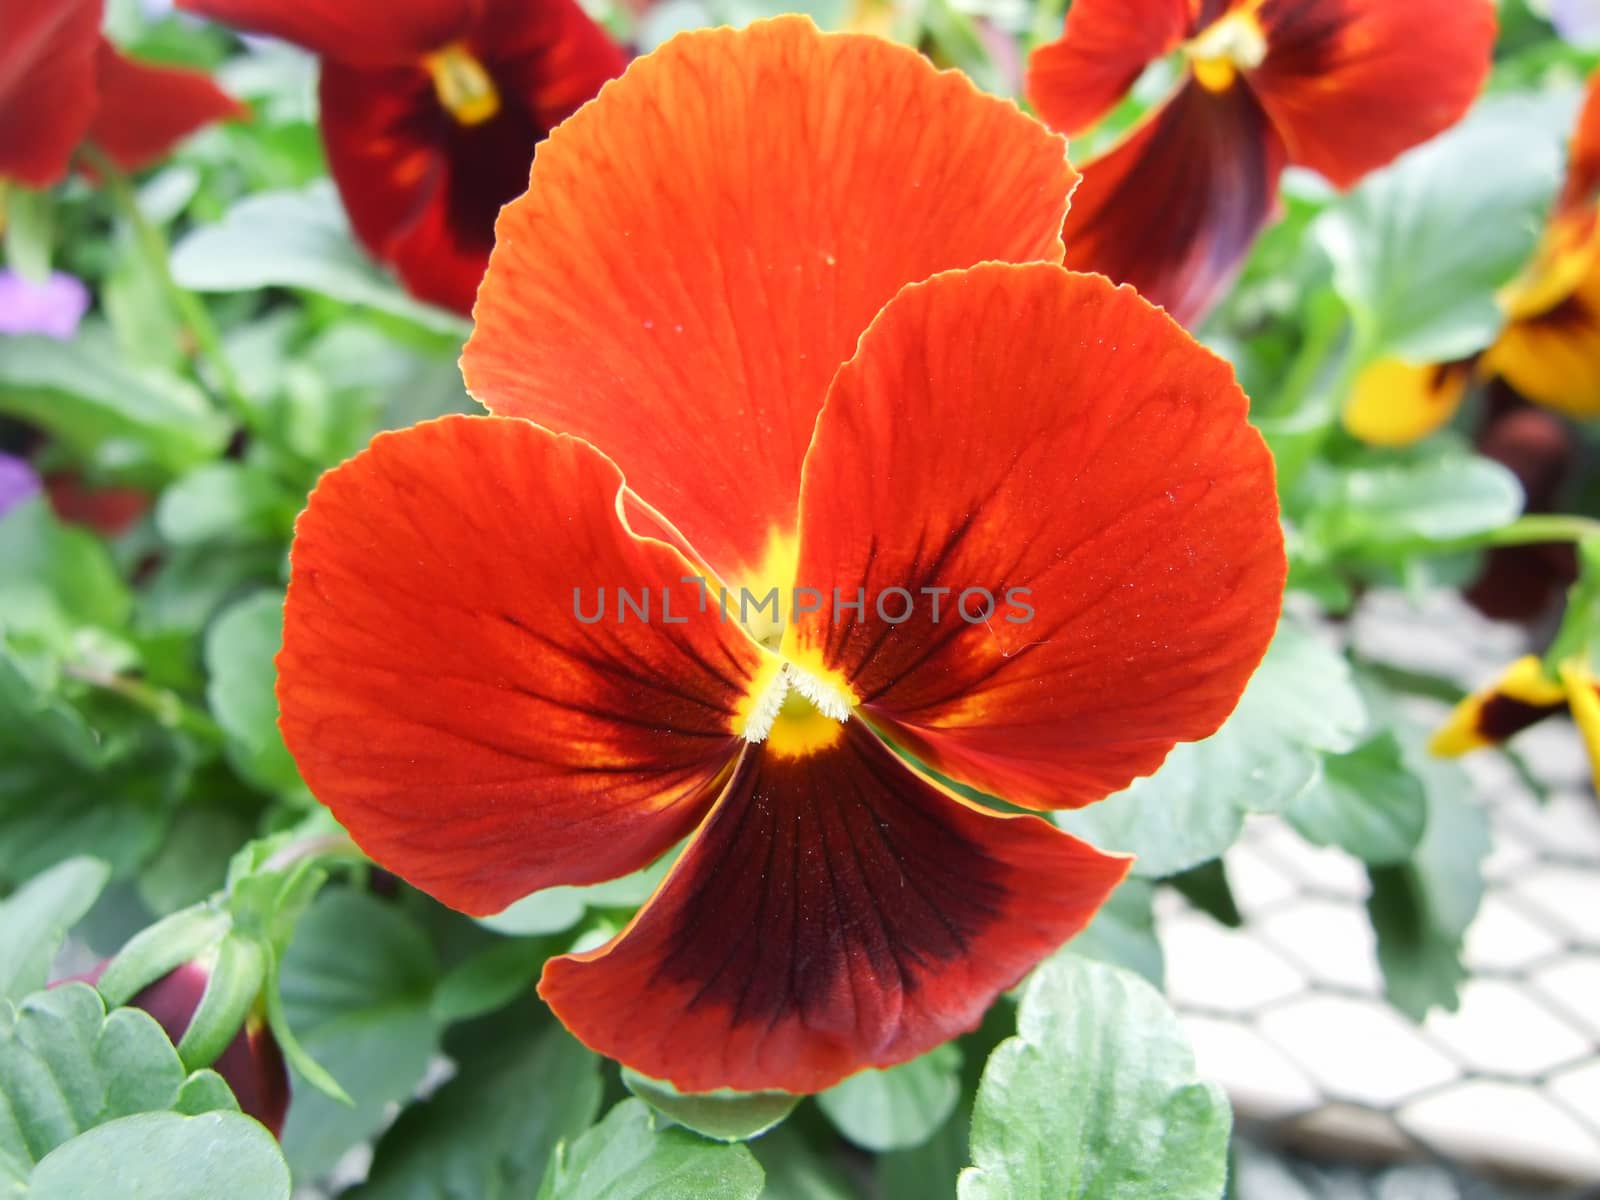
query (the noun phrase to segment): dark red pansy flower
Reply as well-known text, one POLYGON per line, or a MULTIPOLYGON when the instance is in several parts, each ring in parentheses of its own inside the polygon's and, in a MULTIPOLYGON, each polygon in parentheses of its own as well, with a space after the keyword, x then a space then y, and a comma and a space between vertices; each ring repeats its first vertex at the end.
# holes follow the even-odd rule
POLYGON ((1040 811, 1084 805, 1157 768, 1175 742, 1209 736, 1232 709, 1275 628, 1286 571, 1271 462, 1229 367, 1130 289, 1061 268, 1060 226, 1074 179, 1060 136, 903 47, 789 18, 681 35, 633 65, 540 148, 527 194, 505 208, 462 367, 492 417, 450 417, 387 435, 321 480, 297 526, 278 684, 283 732, 308 784, 376 861, 457 909, 489 914, 542 887, 612 879, 688 842, 656 894, 608 945, 549 962, 539 992, 586 1044, 680 1088, 817 1091, 860 1069, 905 1061, 976 1025, 993 999, 1083 927, 1129 867, 1034 815, 1000 814, 962 797, 947 779, 1040 811), (745 609, 744 594, 777 598, 783 612, 745 609), (737 596, 724 620, 718 587, 737 596))
MULTIPOLYGON (((211 1066, 228 1084, 243 1112, 261 1123, 276 1136, 281 1135, 290 1099, 290 1082, 285 1061, 274 1037, 264 1023, 251 1018, 211 1066)), ((129 999, 128 1007, 141 1009, 154 1018, 174 1045, 180 1042, 200 1004, 210 973, 197 961, 182 964, 129 999)), ((89 972, 61 982, 97 983, 107 964, 103 962, 89 972)))
POLYGON ((495 220, 501 206, 525 190, 535 145, 623 69, 625 55, 573 0, 180 0, 178 7, 302 45, 321 57, 321 126, 329 163, 355 231, 372 254, 391 265, 414 296, 469 313, 493 245, 495 220))
POLYGON ((1487 76, 1497 24, 1493 0, 1074 0, 1061 39, 1033 52, 1027 82, 1028 97, 1046 122, 1072 136, 1090 127, 1118 102, 1152 61, 1181 49, 1186 65, 1177 91, 1109 151, 1087 163, 1064 230, 1067 267, 1098 271, 1134 286, 1188 324, 1200 320, 1232 281, 1253 240, 1274 212, 1279 175, 1286 163, 1310 167, 1342 188, 1448 127, 1465 113, 1487 76))
POLYGON ((104 0, 5 0, 0 6, 0 186, 8 180, 29 188, 45 188, 62 180, 79 145, 91 142, 125 170, 137 170, 162 158, 180 139, 212 122, 242 116, 243 110, 202 72, 137 62, 120 53, 100 32, 104 0))

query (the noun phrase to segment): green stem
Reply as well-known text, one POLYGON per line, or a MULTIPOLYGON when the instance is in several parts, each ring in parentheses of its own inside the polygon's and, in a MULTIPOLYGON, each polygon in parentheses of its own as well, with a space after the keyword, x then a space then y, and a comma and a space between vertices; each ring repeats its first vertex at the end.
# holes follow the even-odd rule
POLYGON ((253 424, 254 414, 223 347, 221 336, 207 309, 195 294, 180 286, 173 277, 170 265, 170 250, 163 234, 142 212, 133 185, 125 172, 104 151, 91 145, 82 151, 110 193, 119 213, 128 225, 139 253, 162 286, 178 316, 211 366, 223 407, 248 428, 253 424))
POLYGON ((1487 533, 1474 540, 1476 545, 1508 546, 1564 542, 1580 542, 1600 536, 1600 520, 1576 515, 1556 514, 1532 514, 1521 517, 1509 525, 1487 533))
POLYGON ((270 856, 260 868, 263 873, 282 871, 304 860, 344 859, 364 859, 365 855, 348 835, 339 833, 317 835, 286 845, 270 856))
POLYGON ((220 745, 225 736, 221 727, 205 713, 187 704, 173 693, 153 687, 143 681, 78 664, 66 664, 62 671, 67 677, 113 694, 150 714, 164 727, 181 729, 209 743, 220 745))

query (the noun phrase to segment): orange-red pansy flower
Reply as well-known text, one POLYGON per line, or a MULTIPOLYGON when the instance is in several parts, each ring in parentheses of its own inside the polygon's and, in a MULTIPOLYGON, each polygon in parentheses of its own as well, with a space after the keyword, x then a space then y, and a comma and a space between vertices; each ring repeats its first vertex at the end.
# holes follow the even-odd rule
POLYGON ((1189 324, 1201 319, 1232 281, 1253 240, 1273 214, 1281 168, 1290 163, 1312 168, 1342 188, 1448 127, 1465 113, 1488 73, 1496 25, 1493 0, 1073 0, 1062 38, 1034 52, 1026 89, 1043 120, 1071 136, 1093 125, 1117 103, 1151 62, 1180 49, 1187 63, 1177 91, 1110 150, 1088 163, 1066 224, 1066 264, 1127 282, 1189 324))
POLYGON ((547 885, 591 883, 642 867, 687 836, 674 869, 630 925, 603 948, 550 961, 539 988, 563 1022, 588 1045, 682 1088, 818 1090, 861 1068, 904 1061, 975 1025, 993 998, 1085 924, 1128 867, 1032 815, 1001 815, 966 800, 896 746, 947 778, 1035 809, 1083 805, 1156 768, 1176 741, 1208 736, 1232 708, 1274 629, 1285 569, 1271 463, 1229 368, 1131 290, 1061 269, 1059 230, 1073 179, 1059 136, 902 47, 791 18, 682 35, 634 65, 540 148, 528 194, 505 209, 463 364, 470 388, 496 416, 447 418, 381 437, 319 484, 296 531, 279 686, 284 734, 309 784, 374 858, 457 909, 487 914, 547 885), (719 611, 718 586, 782 589, 783 622, 719 611), (1020 602, 988 615, 978 587, 1020 602))
POLYGON ((139 63, 121 54, 100 32, 103 0, 5 0, 0 6, 0 186, 8 180, 30 188, 46 188, 62 180, 79 145, 92 143, 125 170, 137 170, 161 158, 183 137, 210 123, 242 115, 243 110, 200 71, 139 63))
POLYGON ((525 190, 536 144, 624 67, 622 52, 573 0, 180 0, 178 7, 302 45, 321 57, 321 129, 331 170, 357 235, 375 256, 391 265, 414 296, 468 313, 493 246, 494 222, 502 205, 525 190))

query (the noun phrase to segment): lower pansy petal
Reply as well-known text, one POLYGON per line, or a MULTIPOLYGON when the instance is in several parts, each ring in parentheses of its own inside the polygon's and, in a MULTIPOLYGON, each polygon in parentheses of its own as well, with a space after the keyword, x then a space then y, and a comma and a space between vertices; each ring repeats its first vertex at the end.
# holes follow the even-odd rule
POLYGON ((1422 439, 1446 425, 1456 414, 1472 381, 1475 363, 1471 360, 1442 364, 1413 364, 1395 357, 1372 362, 1358 377, 1343 410, 1343 425, 1353 436, 1371 445, 1404 446, 1422 439))
POLYGON ((108 42, 103 40, 98 51, 97 70, 100 104, 86 136, 125 171, 139 170, 161 159, 184 138, 213 123, 246 116, 248 111, 224 92, 203 71, 144 63, 129 59, 108 42))
POLYGON ((1348 187, 1408 149, 1432 138, 1461 119, 1478 95, 1489 72, 1497 27, 1494 0, 1263 0, 1256 15, 1267 45, 1266 59, 1247 78, 1287 145, 1291 162, 1317 170, 1340 187, 1348 187))
POLYGON ((1254 240, 1273 214, 1284 157, 1283 145, 1248 88, 1238 83, 1221 93, 1211 92, 1191 80, 1107 153, 1081 165, 1083 180, 1074 195, 1063 230, 1067 268, 1103 273, 1116 282, 1130 284, 1187 325, 1199 322, 1233 282, 1254 240))
POLYGON ((1088 804, 1156 768, 1176 742, 1208 737, 1230 713, 1276 628, 1286 568, 1272 463, 1229 366, 1129 289, 1050 266, 990 264, 906 289, 885 309, 834 382, 804 469, 798 584, 825 597, 788 627, 784 655, 861 706, 863 715, 940 772, 1015 803, 1048 808, 1088 804))
POLYGON ((858 721, 850 720, 823 749, 787 756, 757 745, 747 751, 724 797, 656 895, 621 935, 598 951, 552 959, 539 989, 565 1025, 591 1047, 683 1090, 820 1090, 861 1069, 902 1062, 976 1026, 995 997, 1083 927, 1128 869, 1130 860, 1102 854, 1038 818, 989 814, 920 778, 858 721))
POLYGON ((1564 683, 1547 677, 1540 658, 1530 655, 1514 661, 1494 684, 1463 699, 1430 741, 1429 750, 1438 756, 1453 757, 1479 749, 1500 744, 1546 718, 1568 710, 1568 689, 1564 683))
POLYGON ((377 437, 368 450, 322 478, 296 528, 278 691, 284 736, 307 784, 375 860, 456 909, 488 914, 543 886, 600 881, 641 867, 682 838, 703 818, 737 756, 747 695, 763 666, 763 652, 714 611, 699 613, 689 563, 676 549, 633 534, 619 517, 620 472, 588 444, 517 420, 453 417, 377 437))

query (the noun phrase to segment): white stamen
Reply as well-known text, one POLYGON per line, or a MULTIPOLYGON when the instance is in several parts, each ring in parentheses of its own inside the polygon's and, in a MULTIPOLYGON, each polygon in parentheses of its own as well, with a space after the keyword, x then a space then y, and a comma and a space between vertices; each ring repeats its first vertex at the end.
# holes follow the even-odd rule
POLYGON ((789 666, 792 688, 809 701, 825 716, 841 723, 848 721, 850 713, 850 704, 826 683, 798 668, 789 666))
POLYGON ((756 745, 768 737, 791 690, 797 692, 825 716, 842 723, 849 719, 850 706, 847 700, 821 680, 785 661, 748 717, 743 733, 744 739, 756 745))

